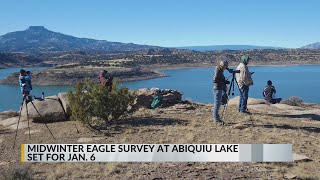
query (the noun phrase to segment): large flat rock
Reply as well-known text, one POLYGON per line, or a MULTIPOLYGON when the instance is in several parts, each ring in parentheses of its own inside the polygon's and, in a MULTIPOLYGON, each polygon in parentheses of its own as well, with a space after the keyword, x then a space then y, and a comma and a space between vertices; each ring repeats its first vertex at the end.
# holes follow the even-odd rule
MULTIPOLYGON (((60 104, 59 100, 56 100, 55 97, 52 97, 52 99, 46 99, 42 101, 36 101, 38 100, 33 101, 33 102, 35 106, 35 109, 31 103, 26 104, 28 105, 28 107, 29 117, 30 117, 36 121, 41 122, 47 122, 62 121, 66 120, 66 118, 64 110, 61 104, 60 104), (38 111, 38 112, 36 111, 37 109, 38 111), (40 115, 38 113, 39 111, 40 115)), ((25 105, 24 106, 22 110, 22 116, 26 117, 27 115, 25 105)))
MULTIPOLYGON (((16 125, 19 120, 19 117, 11 117, 13 118, 9 118, 4 120, 0 122, 0 126, 1 124, 2 126, 7 127, 12 125, 16 125)), ((27 118, 25 117, 21 117, 20 119, 20 123, 23 122, 27 121, 27 118)), ((30 123, 32 120, 33 119, 29 119, 30 123)))

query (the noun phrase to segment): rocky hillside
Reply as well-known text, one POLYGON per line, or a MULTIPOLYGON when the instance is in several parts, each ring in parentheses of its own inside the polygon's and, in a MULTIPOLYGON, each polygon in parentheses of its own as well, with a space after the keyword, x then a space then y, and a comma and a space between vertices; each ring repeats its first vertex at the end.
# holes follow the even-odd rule
POLYGON ((97 40, 86 38, 79 38, 71 36, 56 32, 51 31, 42 26, 30 26, 29 28, 23 31, 19 31, 8 33, 0 37, 0 52, 48 52, 71 51, 75 51, 84 50, 89 51, 93 50, 100 51, 127 51, 143 49, 152 47, 154 46, 140 45, 129 43, 112 42, 104 40, 97 40))
POLYGON ((42 66, 42 60, 36 57, 31 54, 27 53, 0 53, 0 68, 13 67, 24 65, 25 66, 42 66))
POLYGON ((202 52, 198 51, 163 48, 152 48, 150 49, 146 49, 135 51, 81 51, 59 52, 26 53, 5 53, 11 56, 17 56, 17 59, 7 58, 1 58, 4 59, 0 63, 4 67, 25 66, 38 64, 39 61, 43 64, 52 66, 73 63, 80 63, 84 65, 91 65, 98 66, 101 64, 108 64, 108 61, 113 60, 127 60, 121 64, 126 67, 133 67, 151 65, 157 64, 162 66, 166 65, 171 67, 173 65, 205 63, 212 65, 221 60, 227 60, 232 63, 238 63, 241 55, 245 54, 251 56, 251 65, 273 65, 308 64, 320 64, 320 49, 266 49, 244 50, 233 50, 211 51, 202 52), (22 58, 27 55, 28 58, 22 58), (37 58, 37 62, 33 60, 37 58))
POLYGON ((318 42, 316 43, 310 44, 302 47, 300 48, 311 49, 320 49, 320 42, 318 42))
MULTIPOLYGON (((128 81, 148 79, 152 78, 161 77, 165 75, 151 71, 138 68, 133 68, 111 67, 107 68, 103 67, 96 67, 77 65, 69 65, 67 66, 60 66, 53 68, 43 70, 39 71, 35 71, 31 72, 32 74, 32 84, 37 85, 72 85, 78 82, 83 81, 86 79, 89 79, 94 82, 98 82, 98 75, 101 70, 107 70, 112 76, 120 81, 128 81)), ((0 80, 0 84, 9 84, 16 83, 19 72, 16 72, 4 79, 0 80)))

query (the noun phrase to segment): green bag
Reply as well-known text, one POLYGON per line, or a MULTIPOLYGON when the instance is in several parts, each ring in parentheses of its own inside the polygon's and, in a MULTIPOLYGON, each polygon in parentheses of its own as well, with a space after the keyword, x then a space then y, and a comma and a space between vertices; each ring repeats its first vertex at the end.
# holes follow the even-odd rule
POLYGON ((158 107, 162 104, 163 100, 163 99, 162 95, 156 95, 153 100, 151 104, 151 108, 154 109, 158 107))

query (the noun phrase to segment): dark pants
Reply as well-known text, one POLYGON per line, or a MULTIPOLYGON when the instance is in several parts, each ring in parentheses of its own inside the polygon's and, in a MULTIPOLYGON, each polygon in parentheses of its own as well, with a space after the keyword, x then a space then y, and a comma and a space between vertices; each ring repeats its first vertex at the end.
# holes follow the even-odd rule
POLYGON ((240 90, 240 97, 239 108, 239 112, 245 112, 247 109, 247 103, 249 90, 249 86, 245 86, 245 84, 240 90))
POLYGON ((269 102, 273 104, 280 103, 282 99, 283 98, 275 98, 277 99, 272 99, 267 102, 269 102))

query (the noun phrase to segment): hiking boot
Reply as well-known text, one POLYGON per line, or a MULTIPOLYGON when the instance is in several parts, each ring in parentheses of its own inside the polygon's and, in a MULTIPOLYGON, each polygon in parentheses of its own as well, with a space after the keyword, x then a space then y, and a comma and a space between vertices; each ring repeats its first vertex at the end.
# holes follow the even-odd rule
POLYGON ((239 111, 240 113, 247 114, 252 114, 248 111, 239 111))
POLYGON ((222 126, 224 126, 224 122, 223 121, 219 121, 215 123, 217 123, 217 125, 222 126))
POLYGON ((220 126, 223 126, 224 124, 224 122, 219 118, 218 120, 214 120, 214 124, 215 123, 220 126))

